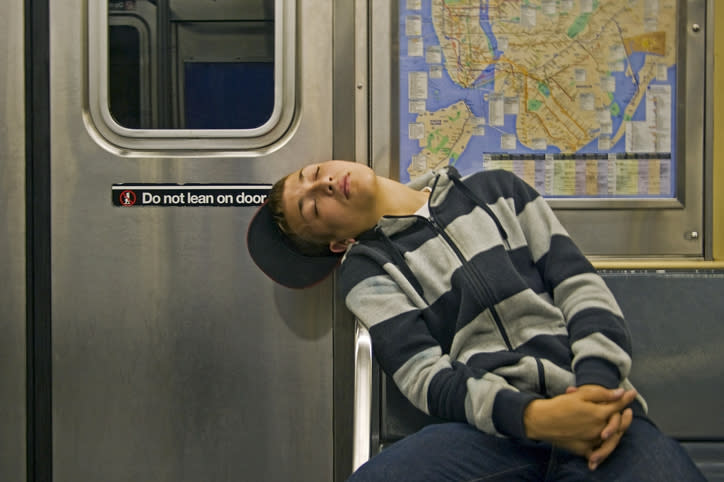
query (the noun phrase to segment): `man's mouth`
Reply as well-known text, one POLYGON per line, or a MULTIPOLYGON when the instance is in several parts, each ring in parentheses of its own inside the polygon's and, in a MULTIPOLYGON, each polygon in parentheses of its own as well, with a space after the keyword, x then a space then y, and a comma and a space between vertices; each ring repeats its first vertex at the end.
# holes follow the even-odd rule
POLYGON ((350 194, 349 190, 350 186, 349 179, 350 175, 348 172, 342 179, 340 182, 340 186, 341 190, 346 198, 348 199, 350 194))

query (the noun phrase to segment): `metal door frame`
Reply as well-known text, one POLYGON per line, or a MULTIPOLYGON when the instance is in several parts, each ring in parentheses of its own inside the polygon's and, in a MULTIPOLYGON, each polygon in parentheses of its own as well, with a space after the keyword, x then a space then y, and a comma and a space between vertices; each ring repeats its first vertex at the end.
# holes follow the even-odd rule
POLYGON ((52 404, 51 331, 51 282, 50 237, 51 208, 50 197, 50 84, 49 63, 50 52, 49 29, 49 0, 25 2, 25 53, 26 91, 25 95, 26 117, 26 158, 27 300, 26 378, 27 420, 27 480, 52 480, 52 429, 51 418, 52 404))

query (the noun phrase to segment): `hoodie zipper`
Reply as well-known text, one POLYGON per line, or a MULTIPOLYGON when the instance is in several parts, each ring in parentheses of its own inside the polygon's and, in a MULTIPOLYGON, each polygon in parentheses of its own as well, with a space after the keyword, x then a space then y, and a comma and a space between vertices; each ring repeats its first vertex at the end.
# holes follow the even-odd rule
MULTIPOLYGON (((460 261, 467 279, 477 288, 486 297, 490 300, 489 309, 508 350, 513 351, 512 345, 498 313, 493 304, 493 297, 488 288, 485 282, 475 269, 471 267, 455 243, 450 238, 434 217, 431 209, 430 211, 430 217, 426 220, 433 228, 445 241, 449 245, 460 261)), ((481 300, 478 290, 473 290, 482 306, 487 306, 486 300, 481 300)))

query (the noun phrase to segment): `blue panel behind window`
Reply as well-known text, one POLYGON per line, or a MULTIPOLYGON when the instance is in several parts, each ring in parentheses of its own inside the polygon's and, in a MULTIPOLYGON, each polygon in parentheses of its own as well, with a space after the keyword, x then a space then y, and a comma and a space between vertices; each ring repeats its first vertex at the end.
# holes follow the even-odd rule
POLYGON ((274 106, 274 62, 185 62, 185 79, 185 127, 191 129, 251 129, 263 125, 271 116, 274 106))

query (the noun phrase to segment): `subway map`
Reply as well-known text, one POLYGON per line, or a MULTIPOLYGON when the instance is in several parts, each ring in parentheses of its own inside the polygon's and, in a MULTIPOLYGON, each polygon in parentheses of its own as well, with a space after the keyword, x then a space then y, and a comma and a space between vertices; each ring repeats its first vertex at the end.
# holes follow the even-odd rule
POLYGON ((465 174, 483 169, 502 168, 514 171, 546 196, 607 197, 615 196, 672 197, 675 166, 676 46, 677 0, 400 0, 399 30, 400 148, 400 177, 403 182, 449 163, 465 174))

